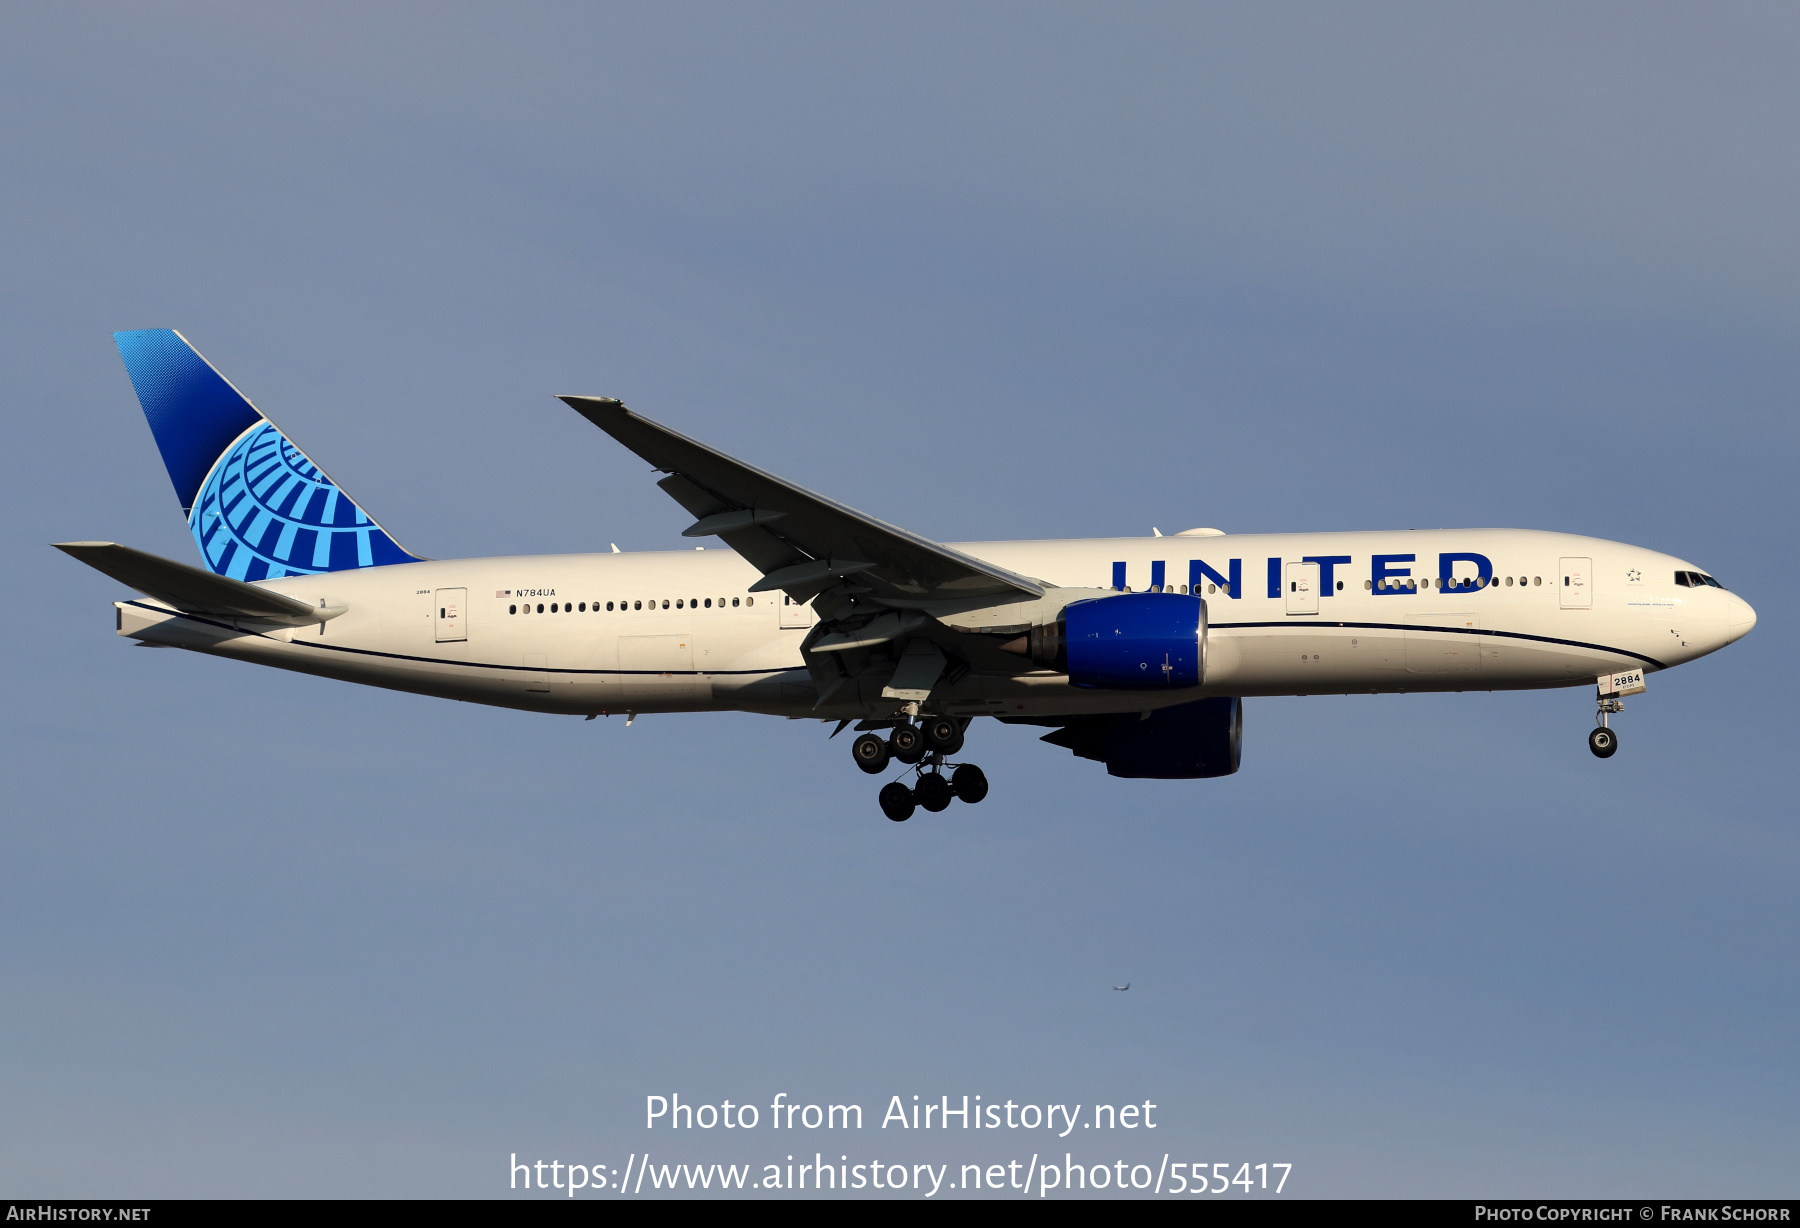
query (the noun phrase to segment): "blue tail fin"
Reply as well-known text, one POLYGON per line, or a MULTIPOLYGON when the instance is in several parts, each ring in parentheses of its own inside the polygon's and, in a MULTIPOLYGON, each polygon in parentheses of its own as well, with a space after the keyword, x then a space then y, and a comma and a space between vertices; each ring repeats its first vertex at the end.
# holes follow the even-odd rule
POLYGON ((114 337, 206 565, 216 574, 249 581, 421 560, 402 548, 175 331, 159 329, 117 332, 114 337))

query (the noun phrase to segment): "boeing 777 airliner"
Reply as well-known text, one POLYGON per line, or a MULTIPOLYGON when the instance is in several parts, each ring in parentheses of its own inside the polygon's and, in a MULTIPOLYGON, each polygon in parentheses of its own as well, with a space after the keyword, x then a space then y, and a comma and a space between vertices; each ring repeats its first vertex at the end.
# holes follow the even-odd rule
POLYGON ((600 397, 562 396, 572 409, 666 475, 657 484, 694 519, 682 536, 721 539, 729 549, 431 560, 409 553, 173 329, 114 334, 205 566, 201 569, 108 542, 61 542, 59 548, 142 594, 115 604, 119 636, 397 690, 538 712, 588 716, 729 710, 857 724, 851 756, 871 775, 902 766, 878 797, 890 820, 984 798, 989 783, 974 763, 954 763, 973 717, 1051 728, 1042 740, 1104 764, 1113 776, 1192 780, 1239 770, 1244 696, 1597 687, 1592 753, 1606 759, 1618 748, 1609 719, 1652 673, 1702 657, 1744 636, 1756 622, 1752 607, 1695 564, 1641 547, 1567 534, 1503 529, 1238 535, 1207 528, 1149 538, 937 544, 739 461, 600 397))

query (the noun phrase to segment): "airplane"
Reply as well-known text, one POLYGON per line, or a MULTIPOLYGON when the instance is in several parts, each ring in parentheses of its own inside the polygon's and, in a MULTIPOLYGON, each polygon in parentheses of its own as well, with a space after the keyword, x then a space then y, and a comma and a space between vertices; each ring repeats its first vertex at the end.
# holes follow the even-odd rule
POLYGON ((1695 563, 1637 546, 1548 531, 1488 529, 1229 534, 1208 527, 1149 537, 939 544, 803 488, 660 425, 608 397, 561 396, 570 408, 664 474, 657 483, 693 520, 680 533, 730 548, 435 560, 408 551, 173 329, 113 335, 205 565, 199 568, 110 542, 63 542, 56 547, 141 594, 115 603, 115 632, 144 646, 172 647, 384 688, 527 711, 587 717, 726 710, 857 726, 850 757, 867 774, 899 772, 878 791, 879 809, 894 822, 986 797, 986 774, 958 756, 976 718, 1049 729, 1041 738, 1124 778, 1204 779, 1240 770, 1244 698, 1260 696, 1485 691, 1595 686, 1591 753, 1608 759, 1619 745, 1609 719, 1656 672, 1706 656, 1747 634, 1755 610, 1695 563))

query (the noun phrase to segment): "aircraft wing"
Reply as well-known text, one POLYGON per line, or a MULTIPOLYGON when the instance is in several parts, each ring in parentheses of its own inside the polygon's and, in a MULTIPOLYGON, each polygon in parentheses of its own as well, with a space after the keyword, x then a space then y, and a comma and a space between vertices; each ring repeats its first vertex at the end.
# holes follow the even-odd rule
POLYGON ((56 548, 148 596, 186 612, 253 618, 293 626, 323 621, 345 611, 343 606, 314 608, 306 602, 175 561, 110 542, 54 543, 56 548))
POLYGON ((718 536, 765 575, 752 591, 782 590, 803 601, 846 579, 877 602, 903 607, 958 598, 1043 596, 1043 584, 900 529, 733 458, 630 411, 617 399, 563 395, 560 399, 666 475, 658 484, 697 519, 684 536, 718 536))

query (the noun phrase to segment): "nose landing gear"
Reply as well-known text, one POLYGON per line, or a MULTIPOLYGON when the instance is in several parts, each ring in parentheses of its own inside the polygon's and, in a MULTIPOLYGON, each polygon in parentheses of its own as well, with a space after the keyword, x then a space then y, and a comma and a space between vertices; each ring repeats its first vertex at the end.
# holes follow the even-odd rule
POLYGON ((892 821, 905 822, 919 806, 932 813, 942 812, 957 798, 970 805, 985 799, 990 787, 984 772, 975 764, 946 765, 946 757, 962 748, 964 725, 952 717, 931 718, 918 727, 909 723, 896 726, 886 740, 873 733, 864 733, 851 744, 852 756, 860 769, 873 775, 883 772, 893 760, 913 768, 917 780, 911 788, 901 780, 891 781, 880 790, 877 800, 883 813, 892 821), (943 773, 946 766, 953 769, 948 777, 943 773))
POLYGON ((1618 736, 1609 726, 1609 717, 1624 710, 1623 695, 1640 694, 1646 690, 1643 673, 1640 669, 1625 672, 1599 676, 1597 683, 1597 697, 1596 726, 1588 736, 1589 750, 1598 758, 1610 758, 1618 750, 1618 736))

